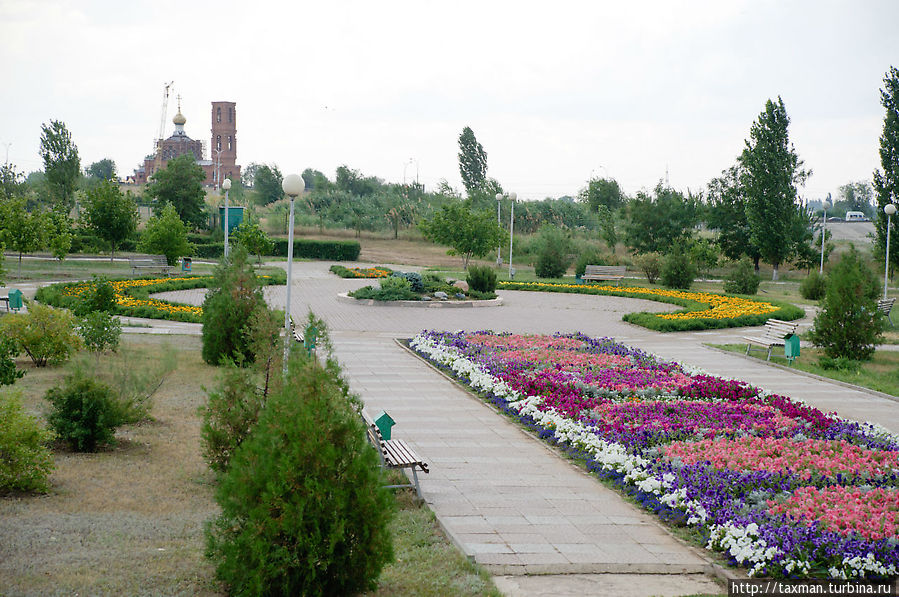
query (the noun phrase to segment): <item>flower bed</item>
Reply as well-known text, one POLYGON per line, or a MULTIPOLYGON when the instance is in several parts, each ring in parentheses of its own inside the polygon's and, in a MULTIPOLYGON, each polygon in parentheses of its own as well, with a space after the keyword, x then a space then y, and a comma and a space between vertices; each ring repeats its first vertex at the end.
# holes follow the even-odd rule
MULTIPOLYGON (((211 276, 186 276, 188 277, 122 279, 109 281, 115 292, 116 314, 143 318, 160 319, 198 323, 202 321, 202 308, 198 306, 181 304, 149 297, 153 293, 207 287, 212 278, 211 276)), ((81 282, 56 284, 39 289, 36 295, 37 300, 54 306, 70 308, 88 294, 94 291, 96 281, 85 281, 81 282)), ((259 276, 258 280, 261 285, 284 283, 284 275, 280 276, 259 276)))
POLYGON ((751 575, 797 578, 883 578, 899 574, 899 437, 874 425, 849 421, 739 381, 718 378, 614 342, 580 335, 524 336, 483 332, 423 332, 409 342, 413 349, 552 442, 585 459, 588 469, 610 480, 666 521, 695 528, 708 548, 724 552, 733 564, 747 567, 751 575))
POLYGON ((330 266, 330 271, 342 278, 361 278, 368 279, 389 277, 394 271, 384 266, 374 266, 370 268, 364 268, 354 267, 348 268, 337 264, 330 266))
POLYGON ((685 310, 672 313, 651 313, 645 312, 626 314, 622 320, 658 331, 675 331, 760 325, 770 318, 789 320, 801 318, 804 314, 803 310, 791 305, 774 301, 755 300, 750 298, 712 293, 655 288, 604 286, 585 284, 567 284, 536 282, 498 282, 499 289, 624 296, 651 300, 684 306, 685 310))

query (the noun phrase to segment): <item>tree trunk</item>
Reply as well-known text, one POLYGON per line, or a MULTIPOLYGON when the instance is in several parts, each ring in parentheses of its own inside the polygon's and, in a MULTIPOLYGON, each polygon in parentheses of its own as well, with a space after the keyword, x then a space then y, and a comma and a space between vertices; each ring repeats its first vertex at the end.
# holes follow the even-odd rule
POLYGON ((760 258, 757 256, 752 258, 753 260, 755 273, 758 274, 760 270, 760 258))
POLYGON ((772 281, 777 281, 778 279, 778 265, 780 264, 775 263, 773 266, 772 281))

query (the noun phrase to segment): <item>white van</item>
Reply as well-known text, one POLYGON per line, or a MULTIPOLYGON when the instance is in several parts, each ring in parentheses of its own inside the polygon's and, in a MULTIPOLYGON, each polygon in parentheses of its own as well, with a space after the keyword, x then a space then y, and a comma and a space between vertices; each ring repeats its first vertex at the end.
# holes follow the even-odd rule
POLYGON ((869 220, 862 211, 847 211, 845 217, 845 222, 854 222, 852 221, 860 222, 869 221, 869 220))

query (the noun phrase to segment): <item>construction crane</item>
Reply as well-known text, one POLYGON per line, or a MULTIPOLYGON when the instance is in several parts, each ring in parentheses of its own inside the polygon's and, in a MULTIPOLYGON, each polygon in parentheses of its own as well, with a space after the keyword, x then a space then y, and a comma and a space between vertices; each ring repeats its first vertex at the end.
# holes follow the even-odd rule
POLYGON ((172 88, 174 81, 165 84, 161 112, 159 128, 154 147, 154 154, 163 138, 166 118, 167 116, 167 107, 170 89, 172 88))

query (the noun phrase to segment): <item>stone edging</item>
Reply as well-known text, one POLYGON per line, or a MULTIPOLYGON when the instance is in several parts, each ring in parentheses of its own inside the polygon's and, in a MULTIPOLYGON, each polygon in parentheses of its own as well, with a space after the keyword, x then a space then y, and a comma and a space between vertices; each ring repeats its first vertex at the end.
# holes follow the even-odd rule
POLYGON ((818 380, 841 386, 861 392, 869 393, 895 402, 899 402, 899 397, 865 387, 834 379, 768 361, 764 361, 738 352, 726 350, 703 343, 703 347, 730 355, 738 356, 758 363, 818 380))
POLYGON ((424 301, 377 301, 373 299, 356 299, 348 296, 348 293, 339 293, 337 297, 338 302, 369 306, 393 306, 423 308, 465 308, 494 307, 503 305, 503 299, 499 297, 487 300, 465 300, 443 301, 438 300, 424 301))

